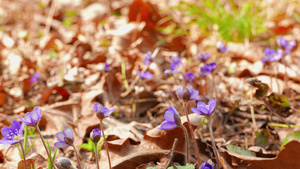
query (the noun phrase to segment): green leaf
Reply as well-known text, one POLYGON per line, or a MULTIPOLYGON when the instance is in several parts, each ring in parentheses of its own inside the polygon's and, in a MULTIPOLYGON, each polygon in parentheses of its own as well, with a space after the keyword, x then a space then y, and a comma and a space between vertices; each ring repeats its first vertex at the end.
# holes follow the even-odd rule
POLYGON ((78 145, 76 146, 87 150, 94 153, 94 144, 89 137, 88 143, 84 143, 80 145, 78 145))
MULTIPOLYGON (((90 138, 88 139, 88 143, 84 143, 80 145, 78 145, 76 146, 87 150, 91 152, 95 153, 94 147, 94 143, 92 142, 90 138)), ((98 145, 105 140, 104 139, 102 136, 101 138, 97 144, 98 144, 97 148, 98 152, 100 151, 102 147, 98 145)), ((107 139, 107 136, 106 137, 107 139)))
POLYGON ((228 151, 242 155, 246 156, 255 157, 257 157, 252 152, 241 147, 233 145, 228 145, 226 146, 228 150, 228 151))
MULTIPOLYGON (((195 169, 194 165, 188 163, 188 164, 185 165, 187 166, 177 166, 176 164, 176 167, 175 165, 176 169, 195 169)), ((167 168, 169 169, 174 169, 174 167, 172 166, 170 167, 167 168)))
POLYGON ((294 131, 296 132, 292 132, 290 135, 286 136, 284 140, 281 144, 281 145, 283 149, 285 145, 289 142, 295 140, 300 142, 300 131, 294 131))
POLYGON ((290 106, 288 98, 282 95, 280 95, 276 93, 273 93, 268 96, 269 100, 270 103, 272 107, 277 108, 289 108, 290 106))
POLYGON ((269 136, 267 131, 263 129, 260 130, 256 132, 255 133, 256 136, 255 141, 255 145, 262 147, 266 147, 268 144, 268 136, 269 136))

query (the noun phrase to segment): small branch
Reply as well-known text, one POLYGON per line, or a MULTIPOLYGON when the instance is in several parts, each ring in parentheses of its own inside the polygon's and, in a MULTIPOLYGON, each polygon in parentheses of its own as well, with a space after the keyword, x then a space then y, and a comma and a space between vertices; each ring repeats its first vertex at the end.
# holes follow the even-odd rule
POLYGON ((273 144, 275 145, 273 146, 277 146, 276 147, 280 152, 281 149, 275 142, 274 138, 272 136, 268 126, 266 126, 266 129, 268 134, 271 139, 273 144))
POLYGON ((168 168, 170 164, 173 157, 175 148, 177 147, 178 140, 179 139, 175 138, 172 148, 169 153, 170 155, 169 159, 170 159, 166 165, 165 168, 166 169, 168 168))

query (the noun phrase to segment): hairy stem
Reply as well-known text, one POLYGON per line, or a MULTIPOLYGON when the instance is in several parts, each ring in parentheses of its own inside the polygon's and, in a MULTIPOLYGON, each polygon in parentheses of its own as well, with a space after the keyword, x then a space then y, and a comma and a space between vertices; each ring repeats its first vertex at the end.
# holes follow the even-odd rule
POLYGON ((74 149, 77 160, 78 164, 78 168, 81 169, 82 169, 80 162, 79 156, 75 146, 74 147, 74 143, 72 146, 74 149))
POLYGON ((46 151, 48 157, 53 167, 53 169, 55 169, 55 166, 50 155, 48 150, 45 144, 45 142, 43 136, 42 136, 39 128, 37 124, 35 127, 35 129, 36 129, 38 134, 42 141, 44 147, 46 151))
POLYGON ((21 142, 19 142, 23 156, 24 165, 24 169, 27 169, 26 161, 25 152, 23 146, 21 142))
POLYGON ((196 151, 196 154, 199 165, 201 165, 200 155, 199 152, 195 137, 194 138, 194 133, 189 119, 188 114, 187 102, 182 103, 184 104, 184 107, 186 116, 188 123, 189 128, 193 141, 194 147, 196 151))
POLYGON ((183 125, 179 126, 183 129, 185 136, 186 151, 186 163, 187 163, 191 162, 189 160, 189 140, 188 133, 186 129, 183 125))
POLYGON ((209 119, 209 125, 210 135, 213 146, 214 151, 216 156, 217 168, 220 169, 219 159, 219 155, 216 147, 214 138, 213 134, 212 125, 212 119, 210 114, 209 119))
POLYGON ((99 143, 94 143, 95 148, 94 146, 95 154, 96 161, 97 169, 100 169, 99 164, 99 159, 98 155, 97 144, 99 143))
POLYGON ((109 152, 108 146, 105 135, 104 133, 102 120, 100 120, 100 130, 101 130, 103 134, 104 142, 106 149, 105 147, 106 151, 108 157, 109 169, 111 169, 111 164, 109 152))

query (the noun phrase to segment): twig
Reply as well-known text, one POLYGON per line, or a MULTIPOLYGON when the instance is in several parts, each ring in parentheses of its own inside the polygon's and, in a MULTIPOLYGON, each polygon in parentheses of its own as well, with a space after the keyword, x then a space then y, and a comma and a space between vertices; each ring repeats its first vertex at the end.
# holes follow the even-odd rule
POLYGON ((165 167, 165 169, 167 169, 169 166, 173 157, 175 148, 177 147, 178 140, 176 137, 175 140, 174 140, 172 148, 169 153, 170 155, 169 160, 165 167))
POLYGON ((272 142, 280 152, 281 149, 275 142, 274 138, 272 136, 268 126, 266 126, 266 129, 268 134, 272 141, 272 142))
POLYGON ((46 25, 43 32, 44 36, 46 36, 49 32, 50 28, 53 18, 57 4, 56 0, 52 0, 52 3, 47 17, 46 24, 46 25))

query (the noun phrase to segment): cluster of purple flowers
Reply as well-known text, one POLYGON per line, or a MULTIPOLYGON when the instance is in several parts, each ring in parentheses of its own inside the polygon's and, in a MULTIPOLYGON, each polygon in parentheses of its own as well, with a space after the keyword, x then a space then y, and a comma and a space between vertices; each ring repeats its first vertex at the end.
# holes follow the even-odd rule
POLYGON ((287 40, 283 38, 285 37, 281 36, 278 40, 278 44, 283 50, 284 48, 284 54, 287 55, 285 54, 290 54, 292 49, 296 44, 296 41, 292 41, 290 42, 287 40))
MULTIPOLYGON (((179 126, 181 124, 178 124, 178 119, 177 114, 179 117, 179 115, 176 109, 171 105, 165 113, 165 120, 159 128, 159 129, 164 130, 170 130, 175 128, 179 126)), ((214 110, 216 105, 216 101, 214 99, 210 99, 210 100, 207 105, 203 102, 198 102, 197 107, 198 108, 191 108, 192 111, 197 114, 202 115, 210 115, 212 114, 214 110)), ((199 91, 193 89, 193 86, 189 85, 185 88, 184 88, 180 85, 179 85, 176 90, 181 99, 184 99, 186 93, 184 92, 188 92, 188 96, 190 96, 188 100, 197 100, 199 97, 199 91)))
POLYGON ((214 62, 207 64, 201 67, 200 68, 199 73, 204 77, 211 73, 215 68, 216 70, 217 64, 214 62))
POLYGON ((267 48, 266 48, 264 52, 265 53, 265 57, 260 60, 264 63, 271 62, 279 61, 282 57, 282 51, 283 50, 279 49, 276 51, 275 49, 267 48))
POLYGON ((265 49, 264 54, 265 52, 265 57, 260 60, 264 63, 273 62, 279 61, 283 56, 284 55, 290 54, 292 49, 296 44, 295 40, 290 42, 283 38, 283 36, 281 36, 278 40, 278 44, 280 48, 276 50, 275 49, 267 48, 265 49))
POLYGON ((200 53, 197 55, 197 59, 201 61, 205 62, 212 56, 208 53, 202 54, 200 53))

